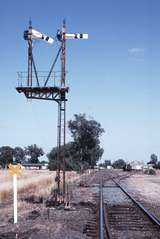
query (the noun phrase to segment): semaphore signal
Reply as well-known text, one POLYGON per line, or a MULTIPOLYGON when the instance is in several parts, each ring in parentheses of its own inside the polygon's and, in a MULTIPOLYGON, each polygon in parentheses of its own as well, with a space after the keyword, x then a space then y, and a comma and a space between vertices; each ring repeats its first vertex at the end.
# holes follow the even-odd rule
POLYGON ((60 41, 60 46, 56 56, 47 75, 43 77, 44 81, 42 85, 41 80, 40 82, 41 73, 37 71, 36 66, 33 55, 33 47, 32 40, 43 40, 48 42, 52 44, 54 41, 54 39, 32 28, 31 20, 28 29, 24 31, 24 38, 28 43, 28 67, 27 74, 25 74, 23 78, 23 72, 20 72, 19 75, 21 79, 26 81, 26 84, 20 83, 20 86, 16 87, 16 88, 19 93, 23 93, 29 99, 51 100, 58 103, 58 123, 57 130, 58 128, 57 137, 57 143, 58 151, 57 158, 59 163, 56 178, 58 193, 60 193, 60 187, 61 179, 60 172, 62 169, 63 175, 62 184, 62 188, 63 196, 65 196, 65 154, 66 132, 66 103, 67 99, 65 94, 68 93, 69 87, 66 86, 66 40, 73 39, 88 39, 88 34, 78 33, 67 33, 66 28, 66 23, 64 19, 63 23, 62 30, 58 30, 56 38, 60 41), (52 78, 56 76, 53 71, 57 62, 60 57, 61 65, 59 83, 56 85, 52 78))
POLYGON ((40 41, 40 39, 46 41, 51 44, 54 42, 54 39, 36 30, 32 28, 31 21, 28 29, 29 30, 25 30, 24 33, 24 39, 28 41, 29 40, 35 39, 39 39, 40 41))
POLYGON ((61 42, 63 37, 65 39, 67 40, 70 39, 88 39, 88 34, 78 33, 67 33, 58 31, 57 36, 57 37, 61 42))

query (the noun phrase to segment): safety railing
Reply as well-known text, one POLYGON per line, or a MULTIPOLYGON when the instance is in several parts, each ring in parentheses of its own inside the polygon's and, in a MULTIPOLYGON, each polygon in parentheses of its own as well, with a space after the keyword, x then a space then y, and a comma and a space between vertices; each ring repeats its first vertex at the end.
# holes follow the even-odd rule
MULTIPOLYGON (((60 83, 61 73, 60 71, 56 71, 51 73, 49 79, 47 83, 47 85, 45 85, 45 83, 47 79, 49 72, 47 71, 37 71, 35 75, 34 71, 32 74, 32 85, 30 85, 31 86, 34 87, 42 87, 46 86, 51 87, 56 87, 54 86, 60 87, 60 83)), ((17 77, 18 83, 18 87, 27 87, 28 86, 28 72, 26 71, 19 71, 20 72, 17 72, 18 79, 17 77)))

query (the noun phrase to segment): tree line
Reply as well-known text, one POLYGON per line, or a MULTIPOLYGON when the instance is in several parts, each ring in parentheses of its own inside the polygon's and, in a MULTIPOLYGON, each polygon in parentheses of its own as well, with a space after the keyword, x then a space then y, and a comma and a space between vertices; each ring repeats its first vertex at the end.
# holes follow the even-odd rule
MULTIPOLYGON (((117 159, 119 160, 115 160, 112 164, 111 160, 106 160, 102 163, 99 164, 100 167, 108 168, 106 167, 111 166, 116 169, 125 169, 123 170, 127 169, 129 172, 132 168, 130 164, 131 163, 127 163, 124 159, 117 159)), ((160 169, 160 160, 158 160, 158 156, 157 155, 153 153, 153 154, 150 155, 150 159, 147 163, 147 164, 152 166, 152 167, 156 169, 160 169)))
MULTIPOLYGON (((78 171, 83 170, 89 168, 93 168, 101 158, 103 154, 103 149, 100 145, 100 136, 105 132, 100 123, 92 118, 87 118, 86 114, 75 114, 73 120, 68 121, 68 129, 72 137, 72 141, 68 142, 65 146, 65 162, 67 170, 74 170, 78 171)), ((18 147, 13 148, 9 146, 4 146, 0 147, 0 164, 2 168, 5 168, 8 164, 13 162, 22 163, 26 162, 29 163, 39 163, 39 157, 44 155, 44 150, 40 147, 35 144, 23 148, 18 146, 18 147)), ((59 163, 57 158, 58 152, 58 148, 54 147, 50 152, 46 154, 49 162, 49 170, 57 170, 59 163)))
POLYGON ((115 160, 112 164, 111 161, 112 160, 106 160, 102 163, 99 164, 100 167, 108 168, 106 167, 111 166, 116 169, 123 169, 127 164, 124 159, 117 159, 119 160, 115 160))
POLYGON ((35 144, 34 144, 23 148, 18 146, 14 148, 13 148, 9 146, 4 146, 0 147, 0 164, 2 168, 4 168, 10 163, 16 162, 17 163, 39 163, 39 157, 44 155, 44 153, 43 149, 39 147, 35 144))

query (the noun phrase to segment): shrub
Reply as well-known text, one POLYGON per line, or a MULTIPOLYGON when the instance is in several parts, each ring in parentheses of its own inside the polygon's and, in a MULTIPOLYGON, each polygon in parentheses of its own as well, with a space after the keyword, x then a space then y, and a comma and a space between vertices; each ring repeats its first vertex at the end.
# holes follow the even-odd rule
POLYGON ((112 165, 114 167, 112 168, 119 169, 124 169, 122 168, 126 166, 126 165, 125 161, 123 159, 119 159, 115 161, 114 161, 112 165))
POLYGON ((156 171, 153 169, 149 169, 149 175, 156 175, 156 171))
POLYGON ((132 171, 132 166, 130 164, 126 164, 123 168, 124 171, 132 171))
POLYGON ((153 169, 146 169, 144 172, 144 174, 152 175, 156 175, 156 171, 153 169))

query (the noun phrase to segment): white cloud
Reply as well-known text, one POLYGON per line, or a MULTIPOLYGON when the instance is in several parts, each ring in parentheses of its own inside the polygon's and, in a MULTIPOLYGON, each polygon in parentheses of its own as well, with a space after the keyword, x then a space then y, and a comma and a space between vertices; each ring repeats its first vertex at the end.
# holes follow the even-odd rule
POLYGON ((134 59, 139 60, 144 60, 145 49, 144 48, 134 47, 133 48, 129 48, 128 51, 129 56, 134 59))
POLYGON ((136 48, 132 48, 128 49, 128 53, 130 54, 134 54, 132 55, 137 54, 141 54, 145 52, 145 49, 144 48, 140 48, 134 47, 136 48))

